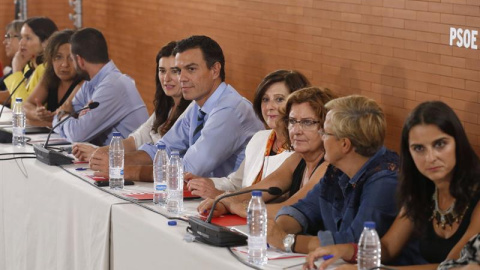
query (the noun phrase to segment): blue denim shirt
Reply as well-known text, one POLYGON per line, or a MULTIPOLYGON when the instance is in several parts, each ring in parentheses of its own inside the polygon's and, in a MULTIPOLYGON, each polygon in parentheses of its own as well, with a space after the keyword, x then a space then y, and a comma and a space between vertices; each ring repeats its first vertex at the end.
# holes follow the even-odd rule
POLYGON ((319 183, 309 192, 305 198, 293 205, 282 208, 276 216, 289 215, 296 219, 303 228, 303 233, 318 231, 317 235, 321 246, 354 242, 358 242, 365 221, 375 221, 376 229, 380 237, 384 235, 396 217, 397 211, 395 199, 395 194, 397 183, 398 155, 382 147, 375 155, 371 157, 351 179, 345 174, 331 165, 319 183), (367 174, 371 174, 367 179, 363 180, 367 174), (385 158, 388 154, 391 158, 385 158))

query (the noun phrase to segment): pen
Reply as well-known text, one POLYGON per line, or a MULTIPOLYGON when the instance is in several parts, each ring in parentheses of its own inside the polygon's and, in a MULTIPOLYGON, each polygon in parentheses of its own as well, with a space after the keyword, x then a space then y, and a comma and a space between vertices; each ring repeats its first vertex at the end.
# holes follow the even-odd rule
POLYGON ((330 254, 322 256, 323 260, 325 261, 330 259, 334 257, 334 255, 330 254))

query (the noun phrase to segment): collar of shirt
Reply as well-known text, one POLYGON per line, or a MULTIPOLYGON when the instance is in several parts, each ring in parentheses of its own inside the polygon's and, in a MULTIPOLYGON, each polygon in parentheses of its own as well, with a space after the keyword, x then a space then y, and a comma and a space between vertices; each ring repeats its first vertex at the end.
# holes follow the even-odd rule
POLYGON ((197 106, 205 113, 207 118, 208 116, 212 110, 216 107, 218 101, 227 87, 227 84, 224 82, 222 82, 217 88, 214 92, 207 100, 202 107, 197 106))
POLYGON ((112 71, 116 68, 115 63, 114 65, 113 60, 111 60, 106 64, 105 64, 95 76, 87 83, 91 85, 91 86, 95 86, 99 83, 112 71))
POLYGON ((383 145, 360 169, 350 180, 346 174, 342 175, 339 180, 340 188, 341 188, 343 193, 345 194, 345 191, 348 186, 347 183, 352 184, 350 185, 355 185, 356 183, 366 171, 366 170, 371 163, 380 156, 384 154, 386 151, 386 149, 383 145))

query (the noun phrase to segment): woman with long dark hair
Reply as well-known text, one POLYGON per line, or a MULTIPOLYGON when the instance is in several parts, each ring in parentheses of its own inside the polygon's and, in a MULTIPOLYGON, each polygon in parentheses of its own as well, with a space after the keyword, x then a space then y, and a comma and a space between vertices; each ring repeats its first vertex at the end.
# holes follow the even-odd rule
POLYGON ((71 102, 76 92, 80 89, 83 78, 76 72, 73 61, 70 55, 70 50, 71 46, 68 39, 75 33, 71 30, 64 30, 55 33, 51 36, 45 49, 45 59, 46 67, 44 75, 32 93, 24 104, 27 119, 30 125, 45 126, 50 126, 56 111, 64 102, 71 102))
MULTIPOLYGON (((401 145, 401 159, 399 195, 401 210, 390 229, 381 239, 382 249, 381 260, 387 263, 396 258, 410 239, 415 238, 420 240, 420 253, 427 264, 413 266, 412 269, 436 269, 439 263, 446 259, 459 259, 461 249, 472 236, 480 232, 480 161, 470 144, 460 121, 452 109, 444 103, 439 101, 423 102, 414 109, 407 119, 402 130, 401 145)), ((314 267, 313 263, 316 258, 328 254, 334 255, 334 259, 328 260, 321 265, 322 270, 337 258, 342 258, 347 261, 356 258, 354 243, 319 248, 308 256, 306 268, 314 267)))
MULTIPOLYGON (((178 72, 175 66, 174 50, 176 42, 172 41, 160 49, 156 57, 156 70, 155 74, 156 88, 154 104, 155 110, 151 117, 127 138, 123 140, 125 152, 135 151, 142 145, 146 143, 154 143, 160 139, 172 126, 189 105, 191 101, 186 100, 183 98, 178 79, 178 72)), ((76 144, 73 148, 73 153, 78 159, 88 161, 93 153, 97 148, 88 144, 76 144)), ((100 148, 103 151, 108 152, 108 146, 100 148)))
POLYGON ((21 34, 20 47, 13 59, 12 64, 12 73, 9 77, 5 79, 5 85, 11 94, 14 90, 17 91, 13 94, 12 99, 21 98, 25 101, 39 82, 45 71, 44 56, 44 48, 46 47, 48 38, 59 29, 51 19, 44 17, 33 17, 26 20, 22 26, 20 34, 21 34), (28 74, 31 76, 24 76, 28 74))

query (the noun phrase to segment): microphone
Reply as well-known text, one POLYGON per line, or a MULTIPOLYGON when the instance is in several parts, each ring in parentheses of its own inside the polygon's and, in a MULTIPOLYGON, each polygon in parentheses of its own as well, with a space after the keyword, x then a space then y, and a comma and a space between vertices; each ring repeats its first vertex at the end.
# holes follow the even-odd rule
POLYGON ((4 102, 2 105, 3 105, 0 111, 0 119, 3 112, 3 111, 6 105, 11 99, 11 98, 23 82, 29 78, 33 73, 35 70, 36 69, 32 68, 25 73, 23 78, 14 89, 9 96, 4 102))
POLYGON ((84 110, 89 109, 94 109, 99 106, 99 102, 93 102, 78 110, 70 114, 62 120, 55 125, 50 131, 44 144, 39 144, 33 145, 36 156, 38 160, 48 165, 66 165, 72 163, 73 159, 60 153, 53 150, 48 150, 48 143, 51 135, 55 128, 59 126, 74 115, 84 110))
POLYGON ((98 107, 99 106, 99 102, 92 102, 87 105, 79 110, 78 110, 73 113, 71 113, 65 118, 59 122, 53 127, 52 128, 49 133, 43 147, 46 148, 48 147, 48 143, 51 135, 55 128, 62 124, 67 120, 72 117, 72 116, 77 114, 84 110, 89 109, 94 109, 98 107))
POLYGON ((277 187, 271 187, 267 189, 262 189, 246 190, 224 195, 216 199, 213 204, 209 215, 205 221, 197 217, 189 217, 189 226, 186 231, 189 231, 200 241, 210 245, 225 247, 237 246, 246 244, 247 236, 237 231, 232 230, 226 227, 216 225, 211 223, 213 212, 218 202, 225 198, 226 198, 256 191, 267 192, 272 195, 282 195, 282 190, 277 187))
POLYGON ((211 223, 211 218, 212 220, 214 210, 216 206, 219 201, 226 198, 243 194, 248 193, 250 193, 255 190, 256 191, 268 192, 269 194, 274 195, 276 196, 281 195, 282 192, 280 188, 276 187, 271 187, 267 189, 262 189, 246 190, 238 192, 227 194, 224 195, 215 200, 211 208, 212 210, 205 221, 208 223, 211 223))

